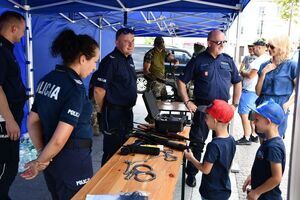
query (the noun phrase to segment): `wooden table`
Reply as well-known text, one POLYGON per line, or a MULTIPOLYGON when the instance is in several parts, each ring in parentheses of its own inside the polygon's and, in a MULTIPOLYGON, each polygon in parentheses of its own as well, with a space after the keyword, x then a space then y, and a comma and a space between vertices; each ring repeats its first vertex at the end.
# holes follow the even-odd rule
MULTIPOLYGON (((176 185, 179 174, 180 166, 182 165, 183 157, 183 152, 178 151, 174 150, 173 155, 177 155, 177 161, 168 162, 164 160, 163 156, 162 156, 148 160, 145 164, 147 164, 151 166, 156 174, 156 179, 152 181, 148 182, 139 182, 133 179, 127 180, 124 179, 125 175, 123 173, 128 165, 123 162, 126 160, 134 161, 138 160, 142 160, 147 158, 150 156, 146 155, 139 154, 123 156, 117 153, 95 174, 92 178, 71 200, 84 200, 87 194, 114 194, 138 191, 146 191, 149 195, 149 200, 172 200, 176 185)), ((183 131, 180 134, 188 138, 189 127, 185 127, 183 131)), ((125 144, 131 144, 136 138, 130 138, 125 144)))

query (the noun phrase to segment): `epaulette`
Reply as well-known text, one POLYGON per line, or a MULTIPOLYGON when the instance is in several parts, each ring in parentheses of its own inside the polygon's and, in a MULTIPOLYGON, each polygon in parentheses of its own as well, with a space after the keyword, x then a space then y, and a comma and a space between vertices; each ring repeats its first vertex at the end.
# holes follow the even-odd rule
POLYGON ((225 57, 227 57, 231 59, 233 58, 229 55, 225 53, 223 53, 224 58, 225 57))
POLYGON ((73 79, 77 84, 82 85, 83 84, 81 80, 77 79, 74 79, 73 77, 73 79))

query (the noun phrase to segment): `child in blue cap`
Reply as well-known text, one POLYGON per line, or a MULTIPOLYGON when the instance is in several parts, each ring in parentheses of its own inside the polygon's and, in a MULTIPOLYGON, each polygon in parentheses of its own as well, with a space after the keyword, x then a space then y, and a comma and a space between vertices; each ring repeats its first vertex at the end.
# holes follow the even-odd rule
POLYGON ((246 199, 255 200, 257 199, 262 200, 282 200, 281 193, 279 186, 281 181, 285 166, 286 158, 285 147, 282 139, 279 135, 278 127, 284 118, 284 112, 280 105, 275 103, 272 99, 264 102, 255 109, 250 108, 256 113, 254 122, 258 132, 264 133, 264 139, 261 145, 257 151, 253 166, 252 165, 251 175, 245 180, 243 187, 243 191, 249 192, 246 199), (247 185, 251 185, 251 190, 247 189, 247 185))

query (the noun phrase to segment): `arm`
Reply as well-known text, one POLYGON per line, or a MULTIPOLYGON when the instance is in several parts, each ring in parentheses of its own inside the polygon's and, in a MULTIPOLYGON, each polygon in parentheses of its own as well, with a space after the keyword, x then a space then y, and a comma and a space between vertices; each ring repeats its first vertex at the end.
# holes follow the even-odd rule
POLYGON ((178 82, 177 80, 179 95, 181 96, 182 100, 190 112, 195 112, 197 108, 197 106, 191 101, 190 101, 187 93, 186 84, 182 81, 178 79, 178 82))
POLYGON ((277 163, 271 162, 271 170, 272 176, 268 179, 261 185, 253 190, 250 191, 247 196, 247 199, 254 200, 258 199, 262 194, 267 192, 271 190, 277 186, 279 184, 280 184, 282 177, 282 168, 281 163, 277 163))
POLYGON ((60 121, 54 133, 49 142, 45 147, 37 159, 27 163, 25 167, 29 167, 26 171, 21 174, 22 177, 28 180, 32 179, 37 176, 38 173, 46 168, 52 159, 59 153, 66 143, 70 136, 72 132, 74 127, 71 125, 60 121))
POLYGON ((266 74, 271 71, 275 69, 276 67, 277 66, 272 63, 271 63, 269 64, 262 70, 260 75, 258 79, 258 81, 255 88, 257 96, 260 96, 262 89, 263 84, 265 79, 266 74))
MULTIPOLYGON (((239 102, 242 90, 242 84, 243 83, 239 82, 233 85, 233 92, 232 105, 239 104, 239 102)), ((234 109, 235 111, 235 108, 233 105, 234 109)))
POLYGON ((97 112, 101 112, 103 106, 105 94, 106 94, 106 90, 100 87, 94 87, 94 98, 96 103, 99 107, 99 111, 97 112))
POLYGON ((180 62, 176 59, 175 58, 173 54, 171 53, 170 52, 167 56, 166 60, 169 62, 171 62, 175 65, 178 65, 179 63, 180 62))
POLYGON ((37 113, 36 113, 32 111, 29 114, 27 125, 29 134, 33 144, 37 150, 38 152, 42 150, 44 148, 43 139, 41 123, 40 119, 37 113))
POLYGON ((148 62, 144 62, 143 65, 143 73, 146 75, 151 73, 149 70, 151 65, 152 64, 148 62))
MULTIPOLYGON (((288 109, 293 103, 294 105, 295 97, 295 92, 293 92, 289 99, 286 103, 283 104, 283 108, 286 113, 288 109)), ((293 81, 294 83, 294 87, 296 85, 296 81, 298 80, 294 79, 293 81)))
POLYGON ((6 128, 7 134, 11 140, 15 140, 19 139, 20 135, 20 129, 16 121, 15 120, 13 115, 10 110, 6 96, 2 87, 1 85, 0 88, 0 100, 1 104, 0 109, 0 114, 5 120, 6 124, 6 128))
POLYGON ((240 73, 242 77, 250 79, 254 78, 257 74, 257 70, 253 69, 252 69, 248 72, 241 71, 240 73))
POLYGON ((195 167, 199 170, 204 174, 206 174, 206 175, 210 173, 213 166, 213 163, 210 163, 206 161, 203 163, 201 163, 194 157, 192 152, 190 151, 185 150, 184 152, 187 160, 191 161, 195 167))

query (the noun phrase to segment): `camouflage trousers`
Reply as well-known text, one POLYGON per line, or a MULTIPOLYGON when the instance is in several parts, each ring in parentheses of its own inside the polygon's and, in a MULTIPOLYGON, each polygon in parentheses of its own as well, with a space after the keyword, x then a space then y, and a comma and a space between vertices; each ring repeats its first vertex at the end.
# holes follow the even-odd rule
POLYGON ((156 98, 166 97, 167 95, 166 85, 165 84, 154 80, 150 80, 149 82, 148 80, 148 85, 147 89, 148 87, 154 94, 156 98))
POLYGON ((99 106, 94 102, 96 101, 92 100, 93 110, 91 117, 91 123, 93 130, 94 135, 100 135, 102 127, 101 117, 101 113, 97 112, 99 111, 99 106))

